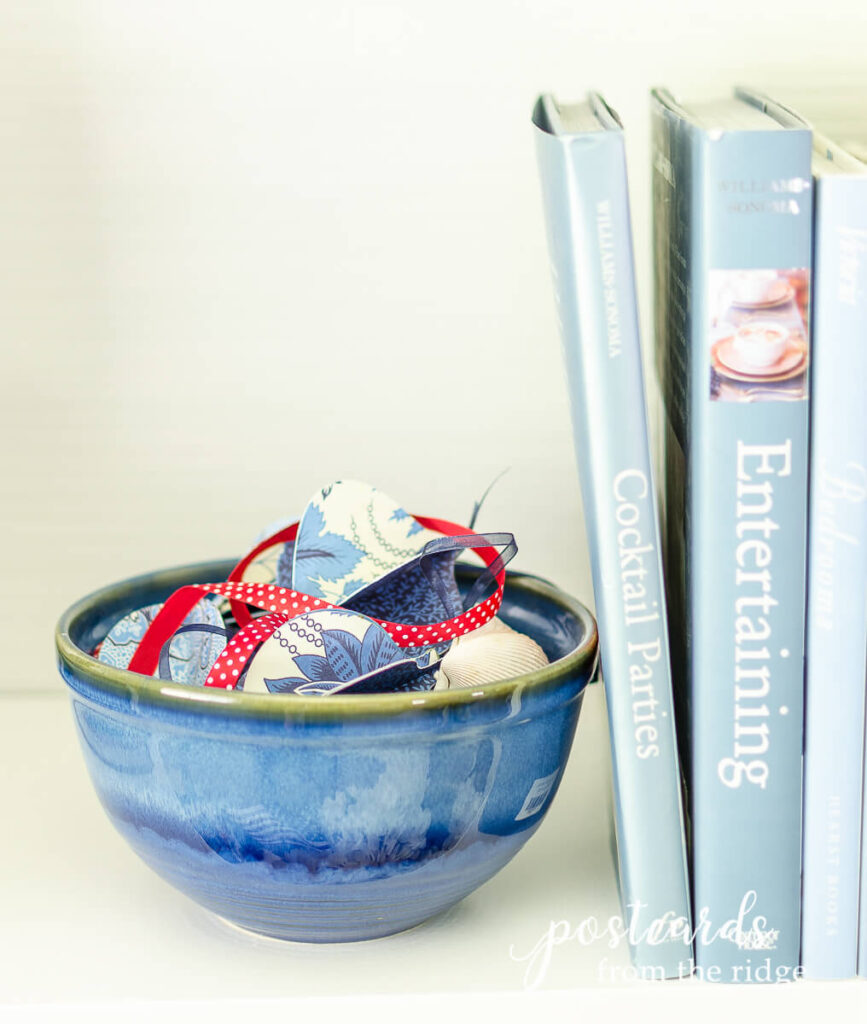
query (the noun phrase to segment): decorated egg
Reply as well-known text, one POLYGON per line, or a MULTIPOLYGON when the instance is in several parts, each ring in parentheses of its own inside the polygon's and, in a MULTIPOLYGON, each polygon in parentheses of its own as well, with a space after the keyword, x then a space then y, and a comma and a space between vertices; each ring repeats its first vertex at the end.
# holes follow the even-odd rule
POLYGON ((351 689, 358 692, 374 692, 387 690, 431 689, 435 682, 430 670, 438 658, 426 651, 410 657, 408 649, 399 647, 379 625, 363 615, 342 609, 321 609, 298 615, 277 627, 251 659, 244 684, 245 692, 290 692, 302 695, 322 695, 351 689))
MULTIPOLYGON (((227 634, 223 618, 215 602, 209 598, 205 598, 194 606, 163 651, 158 672, 160 678, 192 685, 204 685, 210 669, 225 646, 227 634)), ((98 660, 118 668, 127 669, 135 651, 162 605, 155 604, 130 613, 114 625, 99 647, 98 660)))
POLYGON ((391 498, 369 485, 356 481, 339 481, 319 492, 309 503, 300 524, 293 554, 291 587, 334 604, 343 604, 354 594, 419 556, 427 543, 440 539, 440 535, 425 528, 391 498))
POLYGON ((502 619, 495 617, 479 629, 455 640, 443 658, 436 675, 435 689, 472 688, 507 679, 541 668, 548 664, 548 659, 541 647, 530 637, 512 629, 502 619))

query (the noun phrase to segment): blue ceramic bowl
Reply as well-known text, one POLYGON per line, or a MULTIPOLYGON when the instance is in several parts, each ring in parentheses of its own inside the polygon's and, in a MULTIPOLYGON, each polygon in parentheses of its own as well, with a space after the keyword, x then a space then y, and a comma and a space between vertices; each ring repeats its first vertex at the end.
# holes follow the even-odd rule
MULTIPOLYGON (((477 690, 322 697, 238 693, 171 684, 101 664, 89 655, 116 620, 133 609, 161 601, 182 584, 225 579, 233 563, 216 562, 151 574, 108 587, 76 604, 59 620, 56 637, 60 670, 70 690, 74 715, 91 779, 112 822, 142 859, 167 881, 211 911, 246 929, 285 939, 327 942, 375 938, 408 928, 460 901, 504 866, 537 829, 556 792, 569 753, 585 688, 596 666, 596 623, 585 607, 538 578, 509 573, 501 615, 508 624, 535 637, 553 662, 547 668, 477 690)), ((475 570, 458 566, 461 586, 471 584, 475 570)))

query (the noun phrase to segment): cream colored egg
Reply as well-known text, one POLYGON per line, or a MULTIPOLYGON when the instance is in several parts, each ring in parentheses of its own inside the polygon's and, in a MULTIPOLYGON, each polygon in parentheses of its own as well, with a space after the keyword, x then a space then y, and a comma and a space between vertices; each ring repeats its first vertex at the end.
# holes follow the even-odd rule
POLYGON ((548 664, 548 659, 541 647, 530 637, 512 629, 500 619, 495 617, 477 630, 455 640, 443 659, 437 673, 435 690, 475 687, 507 679, 533 671, 548 664))

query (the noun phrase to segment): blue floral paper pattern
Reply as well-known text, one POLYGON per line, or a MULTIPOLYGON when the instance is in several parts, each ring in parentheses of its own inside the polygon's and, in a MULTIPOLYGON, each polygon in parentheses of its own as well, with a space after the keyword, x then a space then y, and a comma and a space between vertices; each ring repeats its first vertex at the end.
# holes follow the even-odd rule
POLYGON ((342 605, 356 592, 417 557, 429 541, 436 539, 439 535, 424 528, 392 499, 369 485, 355 481, 338 481, 313 498, 306 509, 300 525, 293 556, 292 585, 296 590, 342 605))
POLYGON ((277 561, 274 582, 281 587, 292 588, 292 577, 294 557, 295 542, 289 542, 284 545, 277 561))
POLYGON ((346 607, 381 620, 415 625, 441 621, 455 617, 463 611, 461 596, 455 580, 454 567, 459 551, 445 551, 428 556, 419 556, 407 566, 403 566, 352 595, 346 602, 346 607), (429 572, 438 578, 439 585, 435 587, 427 573, 429 572), (428 572, 422 566, 423 557, 428 559, 428 572))
POLYGON ((380 689, 432 689, 432 676, 429 671, 439 659, 426 653, 420 659, 409 657, 378 624, 363 615, 341 609, 322 609, 299 615, 279 627, 254 656, 250 663, 244 691, 291 692, 308 695, 343 691, 358 685, 370 692, 380 689))
MULTIPOLYGON (((244 581, 269 584, 275 583, 286 586, 291 586, 291 570, 293 547, 293 542, 279 542, 260 553, 245 570, 243 577, 244 581), (285 577, 286 582, 280 581, 280 565, 284 560, 288 560, 290 575, 285 577)), ((256 538, 252 546, 256 547, 268 538, 273 536, 291 524, 293 520, 289 518, 282 518, 265 527, 256 538)))
MULTIPOLYGON (((203 686, 211 667, 226 644, 226 634, 224 620, 214 601, 204 597, 187 615, 182 625, 186 627, 204 626, 210 628, 206 630, 189 629, 175 635, 169 645, 169 665, 172 682, 203 686)), ((162 606, 157 604, 132 612, 116 623, 101 644, 98 661, 126 670, 145 633, 162 606)))

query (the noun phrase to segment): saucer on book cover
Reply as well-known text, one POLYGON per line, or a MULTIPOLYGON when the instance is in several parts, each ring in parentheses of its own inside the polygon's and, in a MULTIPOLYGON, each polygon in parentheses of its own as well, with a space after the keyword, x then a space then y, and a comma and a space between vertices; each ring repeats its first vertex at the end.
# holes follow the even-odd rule
POLYGON ((714 369, 722 375, 734 380, 749 382, 769 382, 782 381, 798 375, 804 371, 807 355, 806 345, 801 338, 792 338, 779 360, 765 367, 757 367, 745 360, 734 344, 734 336, 727 336, 718 341, 711 347, 711 359, 714 369))
POLYGON ((789 303, 795 297, 795 288, 790 282, 779 281, 780 287, 761 299, 751 300, 736 297, 731 300, 731 305, 740 309, 758 310, 773 309, 789 303))

